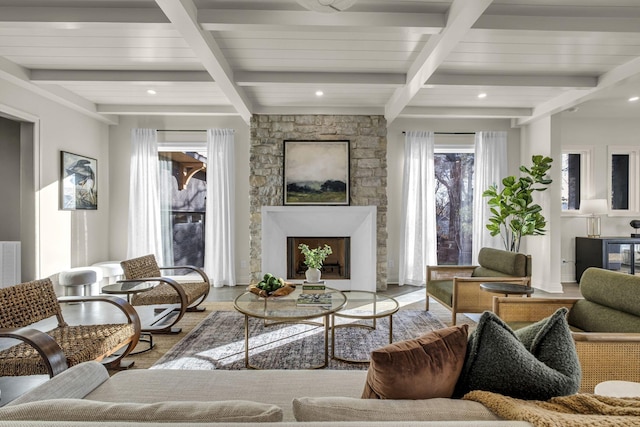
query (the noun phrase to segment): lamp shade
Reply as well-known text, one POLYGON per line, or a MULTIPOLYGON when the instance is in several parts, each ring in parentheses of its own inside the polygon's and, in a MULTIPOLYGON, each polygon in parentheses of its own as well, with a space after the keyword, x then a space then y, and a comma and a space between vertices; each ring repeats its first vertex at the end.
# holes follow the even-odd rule
POLYGON ((592 199, 586 200, 581 201, 580 206, 580 210, 582 213, 595 215, 598 214, 606 214, 608 211, 608 204, 606 199, 592 199))

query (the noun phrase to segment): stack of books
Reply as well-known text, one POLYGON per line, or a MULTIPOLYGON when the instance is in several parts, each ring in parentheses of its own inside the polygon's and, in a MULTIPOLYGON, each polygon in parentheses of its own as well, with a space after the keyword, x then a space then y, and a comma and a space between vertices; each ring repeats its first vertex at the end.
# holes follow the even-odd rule
POLYGON ((310 283, 305 281, 302 285, 302 293, 324 293, 325 289, 325 285, 324 281, 319 282, 315 283, 310 283))
POLYGON ((306 307, 331 307, 332 305, 331 293, 301 293, 297 300, 297 306, 306 307))

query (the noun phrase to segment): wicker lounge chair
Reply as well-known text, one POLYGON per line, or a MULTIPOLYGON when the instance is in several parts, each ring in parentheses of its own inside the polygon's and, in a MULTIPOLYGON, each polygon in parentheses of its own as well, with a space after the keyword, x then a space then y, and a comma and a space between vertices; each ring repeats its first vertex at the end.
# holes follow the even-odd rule
POLYGON ((48 374, 51 378, 71 366, 82 362, 94 360, 103 362, 107 368, 127 367, 132 365, 121 365, 122 360, 137 345, 140 334, 140 321, 137 313, 132 306, 120 298, 101 296, 57 297, 50 279, 44 279, 24 283, 0 289, 0 337, 18 339, 21 343, 0 351, 0 376, 15 376, 48 374), (70 326, 66 323, 63 317, 60 302, 74 302, 95 303, 101 301, 115 305, 126 315, 127 323, 70 326), (55 316, 58 326, 46 333, 32 327, 35 323, 55 316))
POLYGON ((493 297, 492 293, 481 291, 480 284, 489 282, 512 283, 530 286, 531 266, 531 257, 523 254, 488 248, 481 248, 478 258, 479 266, 467 265, 455 265, 427 266, 426 275, 426 293, 425 310, 429 311, 429 297, 433 298, 452 312, 452 324, 455 325, 457 313, 480 313, 492 309, 493 297))
POLYGON ((160 323, 144 327, 142 331, 157 333, 180 333, 180 328, 173 327, 183 316, 188 311, 203 311, 204 307, 198 307, 206 298, 210 290, 210 283, 207 275, 202 269, 192 266, 175 266, 159 267, 154 255, 148 255, 120 262, 126 278, 120 282, 158 282, 159 284, 151 290, 133 295, 130 303, 135 306, 150 305, 180 305, 175 309, 170 307, 160 312, 156 318, 157 322, 163 318, 168 318, 169 313, 178 312, 169 319, 170 324, 160 323), (160 270, 179 270, 182 269, 190 270, 199 274, 202 280, 184 281, 174 277, 163 276, 160 270))
POLYGON ((596 268, 589 268, 581 276, 580 289, 584 298, 532 298, 522 299, 494 297, 494 312, 515 330, 549 316, 563 306, 569 308, 568 319, 582 368, 581 393, 593 393, 595 387, 598 383, 609 380, 640 381, 640 277, 596 268))

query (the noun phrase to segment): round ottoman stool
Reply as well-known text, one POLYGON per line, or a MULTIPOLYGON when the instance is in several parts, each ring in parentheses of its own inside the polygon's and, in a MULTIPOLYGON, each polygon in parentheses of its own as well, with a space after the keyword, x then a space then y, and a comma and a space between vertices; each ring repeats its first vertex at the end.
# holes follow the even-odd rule
POLYGON ((124 272, 121 266, 119 261, 106 261, 92 264, 92 266, 96 267, 100 267, 102 269, 103 277, 106 281, 101 285, 106 285, 115 283, 119 280, 123 278, 124 272))
POLYGON ((102 280, 102 269, 98 267, 76 267, 60 272, 59 277, 59 284, 65 288, 65 296, 86 296, 91 295, 91 285, 102 280))

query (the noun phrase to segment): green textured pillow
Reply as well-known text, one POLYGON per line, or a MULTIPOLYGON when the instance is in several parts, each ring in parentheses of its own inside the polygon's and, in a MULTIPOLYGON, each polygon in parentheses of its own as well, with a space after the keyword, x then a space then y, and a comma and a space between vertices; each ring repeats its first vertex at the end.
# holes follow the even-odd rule
POLYGON ((566 318, 567 308, 561 308, 548 318, 515 332, 492 312, 483 312, 476 329, 470 336, 464 366, 458 382, 454 396, 460 397, 473 390, 484 390, 526 400, 547 400, 553 397, 573 394, 578 391, 581 379, 581 370, 575 347, 566 318))

